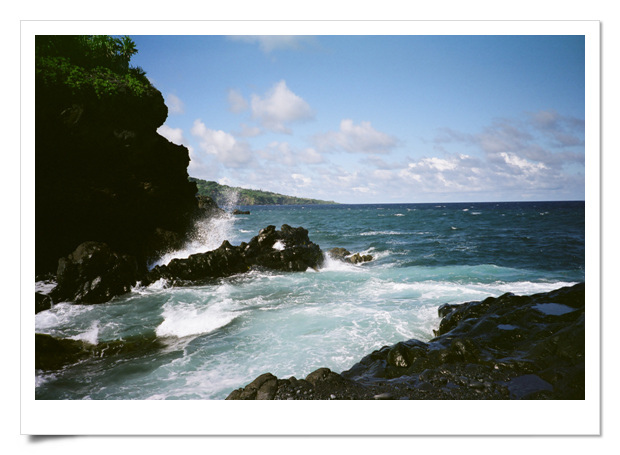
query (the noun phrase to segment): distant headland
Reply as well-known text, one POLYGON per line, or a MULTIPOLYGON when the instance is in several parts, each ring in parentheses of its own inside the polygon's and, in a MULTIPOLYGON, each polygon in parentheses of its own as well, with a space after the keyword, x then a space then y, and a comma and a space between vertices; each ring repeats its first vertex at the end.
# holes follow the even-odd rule
POLYGON ((289 196, 267 191, 234 187, 223 185, 213 181, 207 181, 193 177, 189 177, 190 182, 196 183, 198 190, 198 195, 211 197, 219 206, 226 206, 231 194, 236 194, 238 198, 235 204, 244 206, 255 205, 300 205, 337 204, 337 202, 289 196))

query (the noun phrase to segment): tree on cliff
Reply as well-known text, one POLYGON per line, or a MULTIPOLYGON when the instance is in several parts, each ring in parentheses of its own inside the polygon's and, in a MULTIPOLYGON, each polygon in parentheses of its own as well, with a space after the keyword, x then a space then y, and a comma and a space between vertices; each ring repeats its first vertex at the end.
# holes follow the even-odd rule
POLYGON ((134 41, 129 37, 116 38, 105 35, 38 35, 35 40, 35 54, 37 58, 52 57, 64 57, 70 60, 73 64, 86 68, 105 67, 119 73, 127 73, 129 69, 129 62, 132 56, 138 52, 134 41))

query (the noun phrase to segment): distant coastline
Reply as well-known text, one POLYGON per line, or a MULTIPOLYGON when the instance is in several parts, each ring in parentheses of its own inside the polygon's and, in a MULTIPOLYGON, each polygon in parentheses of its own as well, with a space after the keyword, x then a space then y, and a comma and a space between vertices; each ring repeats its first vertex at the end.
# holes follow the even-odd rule
POLYGON ((219 206, 226 206, 230 203, 232 194, 236 196, 235 204, 243 206, 260 205, 327 205, 338 204, 337 202, 291 196, 276 193, 267 191, 234 187, 223 185, 213 181, 207 181, 189 176, 189 180, 196 183, 198 190, 198 195, 211 197, 219 206))

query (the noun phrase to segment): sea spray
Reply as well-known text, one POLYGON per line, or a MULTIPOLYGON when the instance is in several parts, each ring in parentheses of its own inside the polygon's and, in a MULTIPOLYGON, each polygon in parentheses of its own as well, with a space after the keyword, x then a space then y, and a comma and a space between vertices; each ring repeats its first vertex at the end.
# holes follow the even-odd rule
POLYGON ((82 341, 92 345, 96 345, 98 341, 99 329, 100 329, 99 325, 99 321, 95 320, 91 325, 88 330, 82 333, 70 337, 70 339, 82 341))
POLYGON ((238 203, 239 197, 239 193, 236 189, 230 188, 223 192, 222 195, 223 196, 220 200, 220 204, 221 208, 225 210, 227 213, 231 213, 236 207, 238 203))
POLYGON ((206 217, 200 219, 195 222, 190 239, 178 250, 172 251, 165 254, 155 261, 149 264, 149 270, 156 266, 168 264, 172 259, 181 258, 186 258, 193 254, 202 253, 216 249, 226 240, 231 241, 235 241, 237 232, 236 233, 233 228, 236 218, 232 214, 233 209, 236 207, 239 196, 238 192, 232 189, 224 193, 223 201, 220 201, 221 207, 225 213, 206 217))
POLYGON ((226 240, 230 240, 234 239, 236 233, 233 227, 235 223, 235 217, 229 213, 219 215, 205 218, 196 221, 193 231, 193 235, 182 248, 165 254, 151 264, 150 263, 149 270, 156 266, 168 264, 172 259, 181 258, 186 258, 193 254, 202 253, 216 249, 226 240))

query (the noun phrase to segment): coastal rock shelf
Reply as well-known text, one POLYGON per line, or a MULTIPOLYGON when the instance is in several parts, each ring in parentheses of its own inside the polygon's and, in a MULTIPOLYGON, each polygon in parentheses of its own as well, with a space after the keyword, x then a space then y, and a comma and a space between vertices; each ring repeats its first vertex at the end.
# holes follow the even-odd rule
POLYGON ((585 283, 553 291, 529 296, 519 296, 509 293, 498 297, 456 305, 444 305, 439 308, 439 315, 443 318, 434 338, 427 343, 414 339, 381 348, 366 356, 350 369, 339 374, 322 367, 301 380, 295 378, 279 379, 269 373, 264 374, 245 387, 232 392, 226 399, 502 399, 585 399, 585 283))
POLYGON ((273 224, 263 229, 247 243, 243 242, 238 246, 231 245, 228 241, 224 241, 220 247, 212 251, 192 255, 186 259, 174 259, 169 264, 156 267, 150 272, 142 284, 148 284, 163 278, 173 282, 178 281, 198 281, 206 279, 223 277, 248 271, 253 267, 261 267, 273 270, 290 271, 305 271, 309 268, 316 268, 320 266, 323 260, 323 254, 319 246, 310 241, 308 237, 308 231, 302 227, 294 228, 284 224, 278 232, 273 224))
POLYGON ((185 259, 174 259, 169 264, 155 267, 146 274, 140 275, 134 257, 116 254, 103 242, 85 242, 67 257, 60 259, 57 274, 58 284, 49 296, 37 295, 37 311, 48 309, 53 302, 68 301, 91 304, 106 302, 115 296, 127 293, 139 280, 145 286, 163 278, 175 285, 215 278, 219 278, 245 272, 254 267, 283 271, 305 271, 309 268, 317 268, 323 263, 323 254, 319 246, 309 240, 307 229, 300 227, 294 228, 285 224, 278 231, 273 224, 263 229, 247 243, 243 242, 238 246, 233 246, 227 240, 217 249, 203 253, 194 254, 185 259))

